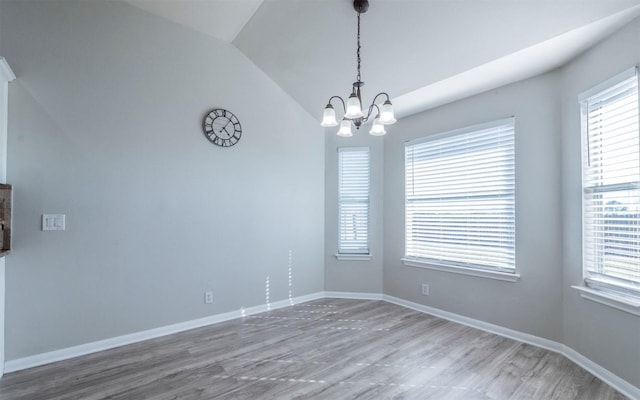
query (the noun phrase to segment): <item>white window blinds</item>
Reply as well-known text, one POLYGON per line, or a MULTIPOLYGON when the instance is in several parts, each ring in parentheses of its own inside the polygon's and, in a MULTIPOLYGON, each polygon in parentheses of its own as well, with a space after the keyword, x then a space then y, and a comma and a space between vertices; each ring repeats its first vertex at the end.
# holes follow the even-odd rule
POLYGON ((640 296, 640 143, 638 83, 637 68, 623 73, 587 92, 581 96, 583 156, 583 263, 587 285, 640 296))
POLYGON ((370 173, 369 148, 339 148, 339 235, 338 254, 369 254, 369 191, 370 173))
POLYGON ((498 270, 502 272, 515 273, 515 220, 514 133, 514 118, 508 119, 446 133, 435 137, 407 143, 405 148, 406 220, 406 258, 443 265, 482 269, 498 270))

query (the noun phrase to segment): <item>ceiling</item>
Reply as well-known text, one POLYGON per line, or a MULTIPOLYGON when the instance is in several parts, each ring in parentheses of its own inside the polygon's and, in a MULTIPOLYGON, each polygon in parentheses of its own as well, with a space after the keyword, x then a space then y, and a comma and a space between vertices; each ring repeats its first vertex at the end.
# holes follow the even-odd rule
MULTIPOLYGON (((362 15, 362 60, 363 102, 370 102, 374 94, 384 90, 390 94, 399 115, 404 116, 551 70, 559 66, 640 15, 640 0, 370 0, 370 10, 362 15)), ((356 15, 350 0, 126 0, 131 4, 224 41, 232 43, 313 115, 319 119, 330 95, 348 96, 356 71, 356 15)))
POLYGON ((245 25, 261 5, 263 0, 124 0, 139 8, 181 24, 226 42, 232 42, 245 25))

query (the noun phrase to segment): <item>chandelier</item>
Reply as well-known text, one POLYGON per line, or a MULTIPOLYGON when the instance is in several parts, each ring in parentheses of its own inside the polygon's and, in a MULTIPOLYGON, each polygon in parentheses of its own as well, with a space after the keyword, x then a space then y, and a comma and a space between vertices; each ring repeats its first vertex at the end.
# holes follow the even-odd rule
POLYGON ((324 110, 323 117, 321 124, 322 127, 333 127, 338 126, 335 109, 331 103, 333 99, 339 99, 343 109, 343 115, 337 135, 345 137, 352 137, 352 123, 358 130, 362 124, 367 122, 375 110, 375 115, 371 129, 369 133, 375 136, 381 136, 386 134, 385 125, 389 125, 396 122, 394 115, 393 107, 388 94, 383 92, 377 94, 368 108, 366 115, 363 111, 361 95, 361 88, 365 83, 361 81, 360 30, 360 16, 368 10, 369 6, 368 0, 354 0, 353 3, 354 8, 357 13, 357 72, 356 81, 352 86, 352 91, 346 103, 342 97, 338 96, 332 96, 324 110), (381 96, 387 97, 381 107, 375 101, 381 96))

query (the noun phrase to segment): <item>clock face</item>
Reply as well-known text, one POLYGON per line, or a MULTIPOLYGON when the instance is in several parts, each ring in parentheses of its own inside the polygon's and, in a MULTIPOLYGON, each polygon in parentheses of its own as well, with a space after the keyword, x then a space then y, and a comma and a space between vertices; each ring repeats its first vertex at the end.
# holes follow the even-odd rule
POLYGON ((237 117, 229 111, 222 109, 214 109, 206 115, 203 121, 203 127, 205 135, 212 143, 222 147, 229 147, 235 145, 240 139, 242 131, 240 123, 237 117))

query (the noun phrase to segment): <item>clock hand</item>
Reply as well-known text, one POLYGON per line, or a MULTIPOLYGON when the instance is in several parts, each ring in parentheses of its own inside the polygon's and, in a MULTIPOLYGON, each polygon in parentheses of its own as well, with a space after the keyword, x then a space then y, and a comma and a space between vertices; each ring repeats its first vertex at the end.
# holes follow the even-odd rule
POLYGON ((227 127, 231 122, 231 120, 229 120, 225 126, 224 125, 222 129, 220 129, 219 133, 222 133, 223 129, 230 137, 230 135, 226 128, 227 128, 227 127))

